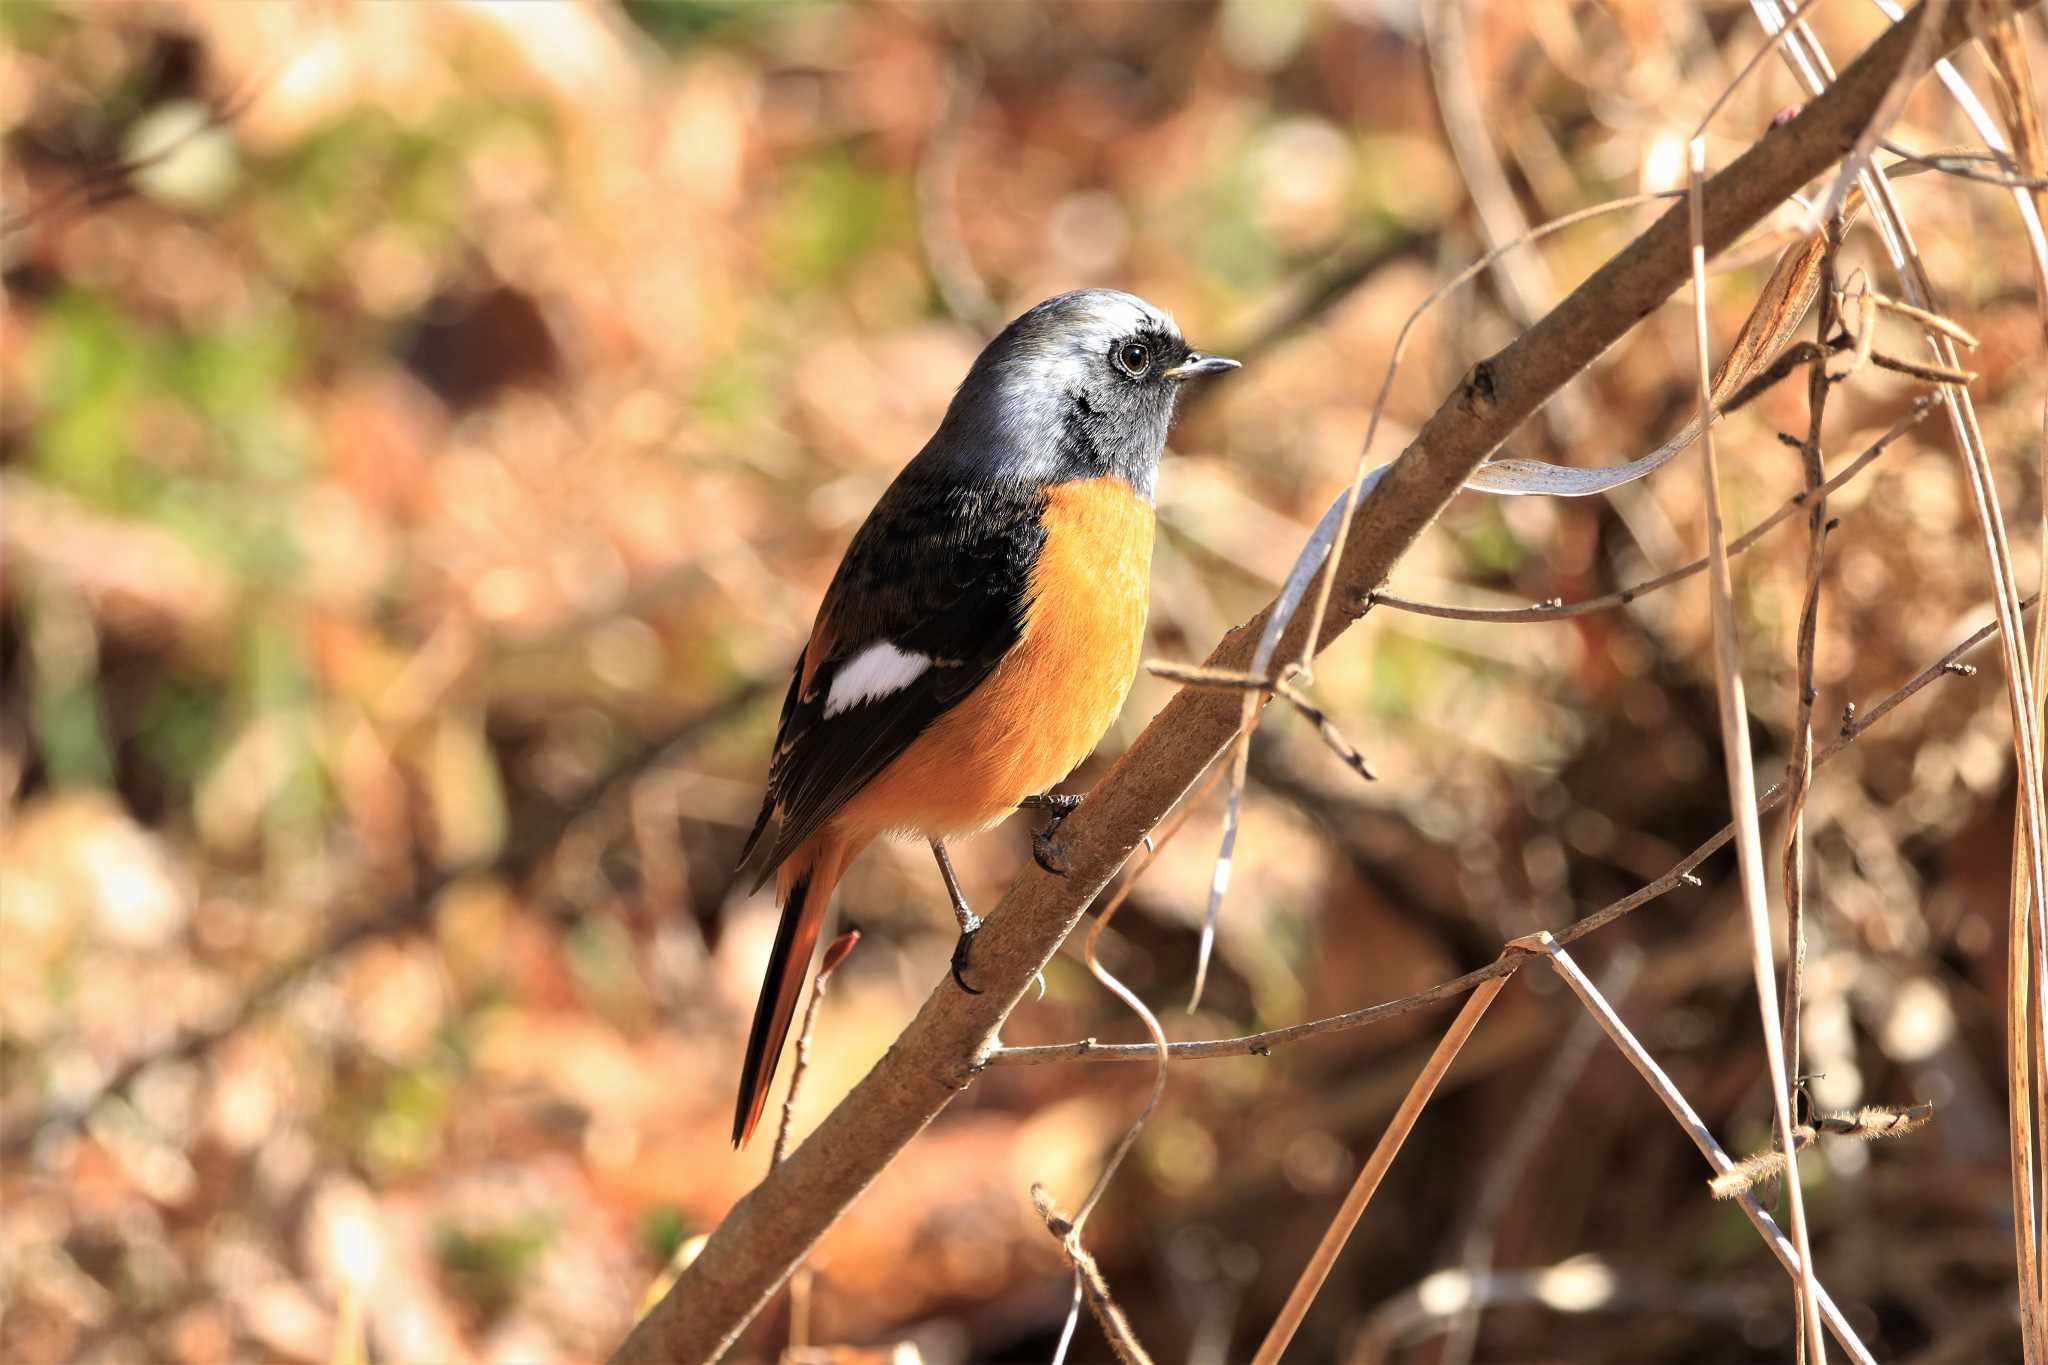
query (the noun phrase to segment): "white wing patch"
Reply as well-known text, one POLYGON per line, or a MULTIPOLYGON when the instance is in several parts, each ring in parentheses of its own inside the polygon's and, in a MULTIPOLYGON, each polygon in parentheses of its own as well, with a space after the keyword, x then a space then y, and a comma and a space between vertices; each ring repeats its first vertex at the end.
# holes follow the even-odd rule
POLYGON ((836 671, 822 716, 829 718, 860 704, 881 698, 908 686, 932 664, 929 656, 900 650, 890 642, 881 642, 867 648, 836 671))

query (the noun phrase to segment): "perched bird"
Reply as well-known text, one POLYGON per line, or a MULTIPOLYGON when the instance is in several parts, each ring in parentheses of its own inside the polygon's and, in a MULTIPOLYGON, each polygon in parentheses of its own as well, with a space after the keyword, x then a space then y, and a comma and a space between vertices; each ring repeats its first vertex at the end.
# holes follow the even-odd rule
MULTIPOLYGON (((1053 827, 1079 799, 1044 795, 1091 752, 1121 709, 1140 663, 1154 532, 1154 484, 1180 384, 1239 364, 1191 350, 1170 317, 1128 293, 1092 288, 1051 297, 1014 320, 977 358, 931 439, 890 485, 852 540, 825 596, 785 700, 763 808, 740 860, 744 867, 776 823, 756 888, 775 875, 782 914, 747 1047, 732 1136, 742 1146, 759 1121, 836 881, 872 839, 886 831, 930 841, 962 931, 953 971, 961 987, 969 943, 979 926, 955 879, 944 841, 987 829, 1023 805, 1053 811, 1053 827)), ((1033 841, 1041 865, 1061 870, 1049 828, 1033 841)))

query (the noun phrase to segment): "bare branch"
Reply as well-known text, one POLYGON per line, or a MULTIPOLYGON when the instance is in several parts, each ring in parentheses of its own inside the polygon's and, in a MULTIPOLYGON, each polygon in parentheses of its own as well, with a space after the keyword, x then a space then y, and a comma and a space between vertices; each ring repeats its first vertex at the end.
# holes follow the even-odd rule
MULTIPOLYGON (((1502 955, 1481 968, 1411 995, 1352 1011, 1239 1037, 1174 1043, 1168 1049, 1175 1060, 1269 1054, 1274 1047, 1305 1038, 1379 1023, 1453 998, 1512 971, 1515 960, 1511 949, 1504 949, 1502 955)), ((1812 769, 1819 770, 1914 695, 1942 677, 1974 675, 1975 670, 1960 659, 1998 633, 1995 620, 1980 628, 1871 708, 1853 717, 1834 740, 1813 755, 1812 769)), ((1655 881, 1554 933, 1559 943, 1573 943, 1682 886, 1700 885, 1693 871, 1733 838, 1732 822, 1693 850, 1655 881)), ((1116 1061, 1154 1060, 1158 1054, 1152 1044, 1103 1044, 1091 1038, 1059 1044, 997 1048, 986 1055, 981 1066, 1029 1066, 1073 1060, 1116 1061)), ((1770 812, 1788 800, 1789 786, 1782 782, 1762 793, 1757 806, 1759 816, 1770 812)), ((2038 599, 2029 598, 2024 606, 2030 609, 2038 599)))

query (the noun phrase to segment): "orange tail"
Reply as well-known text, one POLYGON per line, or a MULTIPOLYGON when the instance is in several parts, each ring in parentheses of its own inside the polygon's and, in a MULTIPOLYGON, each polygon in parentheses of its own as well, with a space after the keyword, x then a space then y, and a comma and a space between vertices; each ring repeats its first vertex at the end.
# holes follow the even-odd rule
POLYGON ((829 902, 849 851, 829 829, 804 842, 778 870, 778 894, 783 906, 777 937, 771 952, 748 1043, 734 1119, 733 1140, 736 1148, 748 1142, 760 1119, 794 1017, 829 902))

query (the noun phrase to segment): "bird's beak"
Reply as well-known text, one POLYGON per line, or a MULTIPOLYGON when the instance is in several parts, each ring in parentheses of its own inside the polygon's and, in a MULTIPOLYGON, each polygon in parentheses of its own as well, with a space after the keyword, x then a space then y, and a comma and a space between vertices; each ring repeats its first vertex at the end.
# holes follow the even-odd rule
POLYGON ((1165 371, 1163 377, 1175 381, 1182 381, 1196 377, 1219 373, 1240 368, 1240 361, 1219 356, 1206 356, 1198 352, 1191 352, 1182 363, 1165 371))

